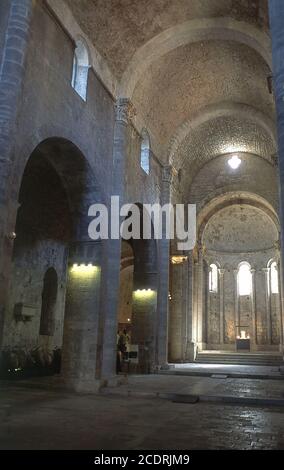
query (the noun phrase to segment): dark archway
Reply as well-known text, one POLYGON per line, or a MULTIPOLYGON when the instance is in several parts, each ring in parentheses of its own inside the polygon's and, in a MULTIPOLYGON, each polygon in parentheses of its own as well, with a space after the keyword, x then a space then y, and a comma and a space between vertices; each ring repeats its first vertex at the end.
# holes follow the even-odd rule
MULTIPOLYGON (((53 361, 56 351, 56 361, 63 346, 64 369, 70 371, 74 349, 73 341, 78 341, 78 336, 71 326, 74 322, 72 306, 74 302, 73 290, 76 291, 78 303, 81 303, 80 296, 83 291, 81 278, 76 276, 70 289, 70 275, 72 264, 79 262, 88 264, 93 261, 94 244, 88 238, 88 210, 90 205, 101 200, 95 177, 87 160, 78 148, 71 142, 61 138, 51 138, 40 143, 32 153, 25 167, 19 191, 19 206, 15 229, 16 236, 13 253, 13 271, 8 309, 5 321, 5 337, 4 350, 8 353, 21 358, 22 365, 21 369, 25 369, 31 355, 44 368, 53 361)), ((98 298, 99 275, 97 276, 95 294, 98 298)), ((76 312, 83 318, 89 311, 80 311, 76 312)), ((80 372, 81 364, 77 362, 73 366, 80 372)), ((90 290, 93 286, 93 278, 89 283, 90 290)), ((94 313, 94 301, 92 307, 94 313)))
MULTIPOLYGON (((137 229, 135 237, 132 237, 126 240, 122 238, 121 267, 120 281, 121 283, 118 325, 121 334, 124 328, 130 341, 130 366, 128 370, 133 372, 148 373, 151 371, 154 363, 154 357, 156 334, 157 292, 157 250, 152 221, 147 220, 147 225, 150 221, 151 231, 151 236, 148 240, 143 238, 143 233, 145 218, 149 218, 149 215, 141 203, 134 203, 135 210, 139 209, 140 219, 139 230, 137 229)), ((131 208, 126 219, 132 215, 131 208)))

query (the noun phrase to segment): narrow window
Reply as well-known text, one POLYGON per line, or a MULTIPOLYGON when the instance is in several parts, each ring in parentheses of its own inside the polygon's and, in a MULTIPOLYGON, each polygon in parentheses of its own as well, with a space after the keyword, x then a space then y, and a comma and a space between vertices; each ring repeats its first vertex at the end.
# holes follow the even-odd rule
POLYGON ((274 294, 278 294, 279 292, 278 270, 277 264, 276 262, 272 262, 271 266, 270 267, 270 281, 271 293, 274 294))
POLYGON ((140 161, 141 168, 142 168, 148 175, 150 171, 150 141, 148 133, 145 129, 142 132, 141 152, 140 161))
POLYGON ((78 40, 76 46, 73 63, 72 86, 75 90, 81 97, 86 102, 88 78, 89 61, 87 48, 82 40, 78 40))
POLYGON ((252 279, 251 268, 249 264, 245 262, 243 262, 239 265, 238 274, 238 292, 240 296, 246 296, 251 295, 252 291, 252 279))
POLYGON ((209 291, 212 292, 217 293, 218 291, 218 268, 215 264, 211 264, 210 266, 209 277, 209 291))

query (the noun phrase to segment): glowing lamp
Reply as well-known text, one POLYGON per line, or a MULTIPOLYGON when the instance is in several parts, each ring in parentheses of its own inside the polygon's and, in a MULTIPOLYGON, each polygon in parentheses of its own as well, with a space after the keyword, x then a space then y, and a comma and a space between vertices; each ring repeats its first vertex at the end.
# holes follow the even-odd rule
POLYGON ((151 289, 150 288, 148 289, 138 289, 133 292, 134 296, 138 299, 148 299, 154 296, 155 292, 151 289))
POLYGON ((229 166, 234 170, 235 170, 239 167, 241 163, 241 160, 237 155, 233 155, 228 161, 229 166))
POLYGON ((88 264, 80 264, 74 263, 71 269, 71 273, 72 273, 79 276, 86 276, 86 277, 94 275, 98 270, 98 267, 90 263, 88 264))

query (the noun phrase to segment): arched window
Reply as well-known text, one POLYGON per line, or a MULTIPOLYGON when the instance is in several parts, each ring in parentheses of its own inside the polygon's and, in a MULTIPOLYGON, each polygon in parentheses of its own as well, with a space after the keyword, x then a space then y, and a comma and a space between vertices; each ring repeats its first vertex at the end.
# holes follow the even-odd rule
POLYGON ((218 268, 215 263, 210 265, 209 276, 209 291, 212 292, 217 293, 218 291, 218 268))
POLYGON ((274 260, 270 265, 269 274, 268 278, 269 284, 268 289, 269 287, 269 292, 272 294, 279 294, 279 286, 278 271, 278 267, 276 262, 274 260))
POLYGON ((141 152, 140 161, 141 167, 148 175, 150 171, 150 141, 148 133, 145 129, 142 132, 141 152))
POLYGON ((42 296, 42 302, 40 324, 40 335, 52 336, 54 331, 54 311, 57 298, 58 282, 57 274, 54 268, 49 268, 46 272, 44 278, 42 296))
POLYGON ((246 296, 251 295, 252 291, 252 281, 251 266, 246 262, 242 262, 239 266, 237 279, 238 285, 238 294, 241 296, 246 296))
POLYGON ((74 55, 73 67, 72 82, 72 86, 75 90, 81 97, 82 99, 86 101, 87 91, 88 76, 89 64, 89 60, 87 48, 83 41, 79 39, 76 44, 76 47, 74 55))

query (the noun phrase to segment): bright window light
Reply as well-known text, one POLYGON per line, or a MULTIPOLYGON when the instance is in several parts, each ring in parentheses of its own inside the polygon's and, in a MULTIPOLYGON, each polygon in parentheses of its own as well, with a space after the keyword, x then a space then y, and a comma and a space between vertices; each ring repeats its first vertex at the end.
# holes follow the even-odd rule
POLYGON ((218 291, 218 269, 216 265, 215 264, 211 264, 210 266, 209 277, 209 291, 212 292, 217 293, 218 291))
POLYGON ((247 296, 251 295, 252 291, 252 279, 251 268, 249 264, 245 262, 244 262, 240 264, 238 272, 238 292, 240 296, 247 296))
POLYGON ((233 155, 228 161, 229 166, 233 169, 235 170, 236 169, 240 166, 241 162, 241 160, 237 155, 233 155))
POLYGON ((278 278, 278 274, 277 263, 275 262, 274 261, 271 265, 270 271, 271 287, 271 293, 274 294, 278 294, 279 292, 278 278))

